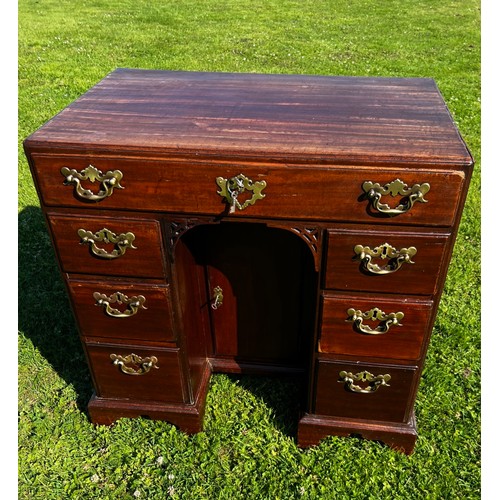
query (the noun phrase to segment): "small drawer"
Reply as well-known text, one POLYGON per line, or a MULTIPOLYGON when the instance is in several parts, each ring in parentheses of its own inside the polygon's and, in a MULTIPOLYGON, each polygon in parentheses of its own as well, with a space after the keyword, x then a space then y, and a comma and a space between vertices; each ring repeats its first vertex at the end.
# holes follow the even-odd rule
POLYGON ((322 301, 322 322, 318 350, 323 353, 411 360, 419 360, 430 327, 429 323, 434 302, 407 297, 392 298, 387 296, 370 297, 355 295, 324 294, 322 301))
POLYGON ((106 208, 216 215, 231 215, 229 202, 224 196, 228 191, 226 182, 230 181, 230 191, 238 191, 237 200, 242 209, 237 204, 233 216, 266 217, 293 219, 352 221, 381 224, 389 220, 397 224, 448 226, 453 225, 465 176, 462 171, 389 168, 354 167, 331 165, 280 165, 267 163, 189 162, 92 156, 61 156, 35 153, 30 156, 44 204, 48 206, 71 206, 93 208, 106 208))
POLYGON ((392 422, 408 422, 412 405, 411 397, 416 379, 417 367, 413 366, 399 366, 323 361, 317 361, 315 409, 313 413, 320 415, 392 422))
POLYGON ((75 313, 80 329, 81 334, 86 337, 96 337, 163 342, 173 341, 175 337, 172 322, 172 309, 169 286, 165 285, 137 283, 115 280, 102 281, 80 280, 69 278, 68 282, 75 313))
POLYGON ((164 261, 162 254, 162 246, 160 226, 159 222, 155 220, 135 219, 122 219, 102 217, 68 216, 50 213, 48 217, 63 270, 69 273, 83 273, 103 275, 128 276, 151 278, 161 278, 165 276, 164 261))
POLYGON ((184 402, 182 375, 178 349, 147 348, 136 346, 115 345, 86 343, 85 347, 88 359, 93 376, 97 396, 105 398, 119 398, 148 401, 180 403, 184 402))
POLYGON ((337 228, 328 231, 328 250, 324 281, 324 288, 330 289, 387 292, 399 291, 409 294, 431 295, 435 292, 446 252, 449 233, 437 233, 433 234, 413 232, 401 227, 397 226, 380 231, 368 227, 355 229, 337 228))

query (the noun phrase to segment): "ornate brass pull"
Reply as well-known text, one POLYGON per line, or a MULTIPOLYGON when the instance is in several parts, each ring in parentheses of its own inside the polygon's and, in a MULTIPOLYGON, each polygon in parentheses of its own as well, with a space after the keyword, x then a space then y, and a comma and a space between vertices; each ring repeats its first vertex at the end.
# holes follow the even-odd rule
POLYGON ((431 189, 429 183, 415 184, 410 188, 403 182, 399 178, 383 186, 371 181, 365 181, 361 187, 370 201, 373 208, 380 213, 390 216, 396 216, 408 212, 413 206, 415 202, 428 203, 424 198, 425 194, 431 189), (386 204, 381 203, 381 197, 389 194, 394 197, 399 195, 404 197, 401 204, 393 208, 386 204))
POLYGON ((220 286, 216 286, 213 290, 214 297, 213 298, 213 302, 211 305, 212 309, 216 310, 217 309, 223 304, 223 291, 221 287, 220 286))
POLYGON ((391 326, 403 326, 400 322, 404 317, 404 312, 395 312, 387 314, 376 307, 366 312, 352 308, 346 310, 349 318, 347 321, 353 321, 358 332, 373 335, 384 334, 388 332, 391 326), (374 329, 363 323, 364 320, 381 321, 381 323, 374 329))
POLYGON ((66 167, 61 168, 61 173, 65 178, 64 185, 74 185, 76 195, 83 200, 88 201, 100 201, 111 195, 114 189, 125 189, 119 184, 123 176, 121 170, 108 171, 104 174, 94 166, 90 165, 79 173, 77 170, 66 167), (91 190, 83 188, 81 184, 85 179, 93 183, 96 181, 100 182, 100 191, 95 195, 91 190))
POLYGON ((104 228, 96 233, 83 229, 78 229, 78 234, 81 239, 81 244, 89 244, 91 253, 97 257, 110 260, 117 258, 125 254, 127 248, 138 249, 132 244, 135 239, 135 235, 131 232, 116 234, 106 228, 104 228), (115 245, 115 248, 110 252, 100 248, 96 244, 96 242, 102 242, 107 244, 111 243, 115 245))
POLYGON ((216 193, 225 198, 230 206, 229 212, 234 213, 236 208, 242 210, 255 203, 257 200, 265 197, 262 191, 267 185, 265 181, 257 181, 255 182, 241 174, 229 179, 226 179, 222 177, 217 177, 216 182, 220 189, 221 190, 216 193), (242 203, 238 200, 238 196, 245 191, 250 191, 253 195, 242 203))
POLYGON ((143 358, 133 353, 125 357, 115 354, 110 354, 110 358, 113 362, 114 365, 118 366, 122 372, 128 375, 143 375, 149 372, 151 368, 160 369, 157 365, 158 359, 154 356, 143 358), (135 366, 125 366, 131 364, 135 366))
POLYGON ((144 305, 145 297, 141 295, 135 296, 129 298, 121 292, 117 292, 108 297, 104 294, 98 292, 94 292, 93 296, 96 301, 96 305, 102 306, 104 309, 106 314, 115 318, 127 318, 136 314, 139 309, 147 309, 144 305), (127 305, 127 309, 123 312, 110 306, 115 303, 127 305))
POLYGON ((403 248, 398 250, 387 243, 374 248, 373 251, 369 246, 357 245, 354 247, 354 251, 361 263, 361 267, 366 271, 372 274, 381 275, 393 273, 400 269, 404 263, 413 264, 415 263, 410 259, 417 253, 416 247, 403 248), (372 258, 389 259, 388 264, 382 267, 375 263, 372 263, 372 258))
POLYGON ((374 393, 382 386, 389 386, 388 382, 391 378, 390 374, 379 375, 375 376, 367 371, 360 372, 354 375, 352 372, 341 371, 339 374, 340 379, 338 382, 345 384, 347 389, 352 392, 364 394, 374 393), (356 382, 364 382, 368 384, 365 388, 353 383, 356 382))

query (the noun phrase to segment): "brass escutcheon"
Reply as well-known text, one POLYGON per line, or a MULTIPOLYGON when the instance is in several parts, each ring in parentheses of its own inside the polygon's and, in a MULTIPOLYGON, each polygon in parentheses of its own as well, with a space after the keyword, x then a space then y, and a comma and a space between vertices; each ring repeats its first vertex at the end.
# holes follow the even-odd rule
POLYGON ((125 189, 119 184, 123 176, 121 170, 108 171, 104 174, 91 164, 80 172, 65 166, 61 168, 61 173, 65 178, 64 185, 74 185, 77 197, 85 201, 100 201, 112 195, 115 188, 120 189, 125 189), (93 183, 97 181, 100 183, 100 191, 95 195, 91 190, 82 188, 81 181, 89 181, 93 183))
POLYGON ((132 244, 135 239, 135 235, 132 232, 122 233, 118 235, 106 228, 104 228, 95 233, 84 229, 79 229, 77 233, 81 240, 80 244, 88 244, 90 248, 90 251, 94 256, 109 260, 117 258, 125 254, 127 248, 138 249, 132 244), (97 246, 96 242, 100 242, 108 244, 111 243, 115 245, 115 248, 110 252, 97 246))
POLYGON ((409 211, 413 206, 415 202, 427 203, 429 201, 424 199, 425 194, 430 190, 430 184, 426 183, 413 185, 410 189, 401 179, 396 179, 391 182, 383 186, 368 180, 363 183, 362 188, 375 211, 390 216, 395 216, 403 214, 409 211), (391 195, 392 197, 399 196, 403 196, 402 203, 393 208, 386 204, 381 203, 381 198, 387 195, 391 195))
POLYGON ((398 250, 387 243, 385 243, 372 249, 368 246, 358 245, 354 246, 354 252, 361 263, 361 268, 371 274, 381 275, 393 273, 400 269, 404 263, 411 264, 415 264, 411 259, 417 252, 416 247, 403 248, 398 250), (381 266, 372 262, 372 258, 379 258, 383 260, 388 259, 387 265, 381 266))
POLYGON ((387 314, 378 308, 375 307, 368 311, 364 312, 350 307, 347 311, 348 318, 346 321, 353 322, 355 327, 359 333, 363 333, 373 335, 378 335, 387 333, 391 326, 402 326, 401 321, 404 317, 404 312, 394 312, 387 314), (374 329, 363 323, 364 320, 378 321, 382 322, 374 329))
POLYGON ((110 354, 110 359, 112 360, 114 365, 118 366, 122 372, 128 375, 143 375, 149 372, 151 368, 160 369, 157 365, 158 359, 154 356, 143 358, 133 353, 124 357, 113 353, 114 354, 110 354), (126 366, 131 364, 134 366, 126 366))
POLYGON ((115 318, 127 318, 137 314, 139 309, 147 309, 144 305, 146 300, 144 296, 140 295, 131 297, 130 298, 121 292, 117 292, 109 296, 106 295, 99 292, 94 292, 93 296, 96 301, 96 305, 103 307, 106 314, 115 318), (115 303, 127 305, 127 309, 123 312, 109 305, 115 303))
POLYGON ((337 381, 340 383, 344 383, 347 389, 352 392, 363 394, 368 394, 376 392, 380 386, 389 386, 388 382, 392 379, 389 374, 379 375, 375 376, 368 371, 364 371, 354 374, 352 372, 340 371, 339 376, 340 380, 337 381), (354 382, 363 382, 368 384, 364 389, 358 385, 354 384, 354 382))
POLYGON ((267 185, 265 181, 253 181, 242 174, 236 176, 229 179, 226 179, 222 177, 217 177, 216 182, 220 189, 221 190, 216 193, 225 198, 229 206, 229 212, 234 213, 236 208, 243 210, 250 205, 254 205, 256 201, 265 197, 266 196, 262 192, 267 185), (246 199, 242 204, 238 199, 238 196, 245 191, 250 191, 252 194, 251 198, 246 199))

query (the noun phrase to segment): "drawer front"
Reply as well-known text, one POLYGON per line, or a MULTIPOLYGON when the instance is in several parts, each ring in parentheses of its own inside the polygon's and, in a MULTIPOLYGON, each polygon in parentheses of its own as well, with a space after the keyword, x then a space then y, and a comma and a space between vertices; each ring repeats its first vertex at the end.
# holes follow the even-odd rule
POLYGON ((407 422, 412 404, 410 398, 416 378, 417 368, 413 366, 403 367, 396 367, 387 365, 318 361, 316 377, 316 399, 314 412, 319 415, 396 422, 407 422))
POLYGON ((145 348, 136 346, 118 346, 87 343, 85 347, 93 376, 97 395, 106 398, 120 398, 149 401, 181 403, 184 401, 181 368, 178 349, 145 348))
POLYGON ((103 275, 126 276, 153 278, 161 278, 165 276, 164 261, 162 254, 162 242, 159 222, 154 220, 121 219, 100 217, 68 216, 49 214, 48 218, 63 270, 69 273, 83 273, 103 275))
POLYGON ((324 280, 326 289, 390 292, 399 291, 410 294, 432 295, 436 291, 437 283, 444 258, 449 234, 427 234, 408 231, 396 226, 392 230, 380 231, 340 228, 328 231, 328 255, 324 280))
POLYGON ((69 279, 69 286, 75 312, 82 334, 86 337, 96 337, 163 342, 173 341, 175 337, 172 322, 170 291, 168 286, 116 281, 108 281, 104 282, 69 279))
POLYGON ((237 198, 240 205, 245 206, 247 201, 254 202, 243 209, 235 208, 235 216, 338 220, 382 223, 390 219, 403 224, 449 225, 453 223, 464 179, 463 172, 358 167, 324 166, 291 166, 262 164, 258 165, 200 164, 161 161, 96 157, 65 157, 33 154, 32 158, 43 201, 48 206, 55 205, 176 212, 216 215, 229 214, 230 203, 218 193, 224 193, 224 180, 231 180, 243 174, 247 180, 242 182, 242 191, 237 198), (379 209, 373 207, 375 198, 368 199, 368 194, 380 191, 379 209), (401 214, 385 213, 399 206, 401 214), (403 183, 393 183, 400 178, 403 183), (365 186, 376 186, 372 190, 365 186))
POLYGON ((408 297, 401 297, 396 299, 386 296, 379 296, 375 298, 369 298, 357 296, 325 294, 322 300, 322 324, 318 350, 323 353, 399 359, 404 360, 418 360, 422 354, 423 342, 430 327, 429 322, 431 315, 433 303, 408 297))

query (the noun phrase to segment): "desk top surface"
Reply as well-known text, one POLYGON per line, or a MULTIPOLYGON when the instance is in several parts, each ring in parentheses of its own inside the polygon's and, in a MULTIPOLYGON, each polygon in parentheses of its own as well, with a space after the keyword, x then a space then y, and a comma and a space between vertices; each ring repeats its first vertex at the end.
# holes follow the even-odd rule
POLYGON ((25 145, 28 150, 72 151, 213 157, 229 159, 262 159, 286 161, 354 164, 427 164, 472 165, 472 159, 433 80, 425 78, 380 78, 224 73, 178 72, 151 70, 118 69, 108 75, 91 89, 49 121, 27 139, 25 145))

